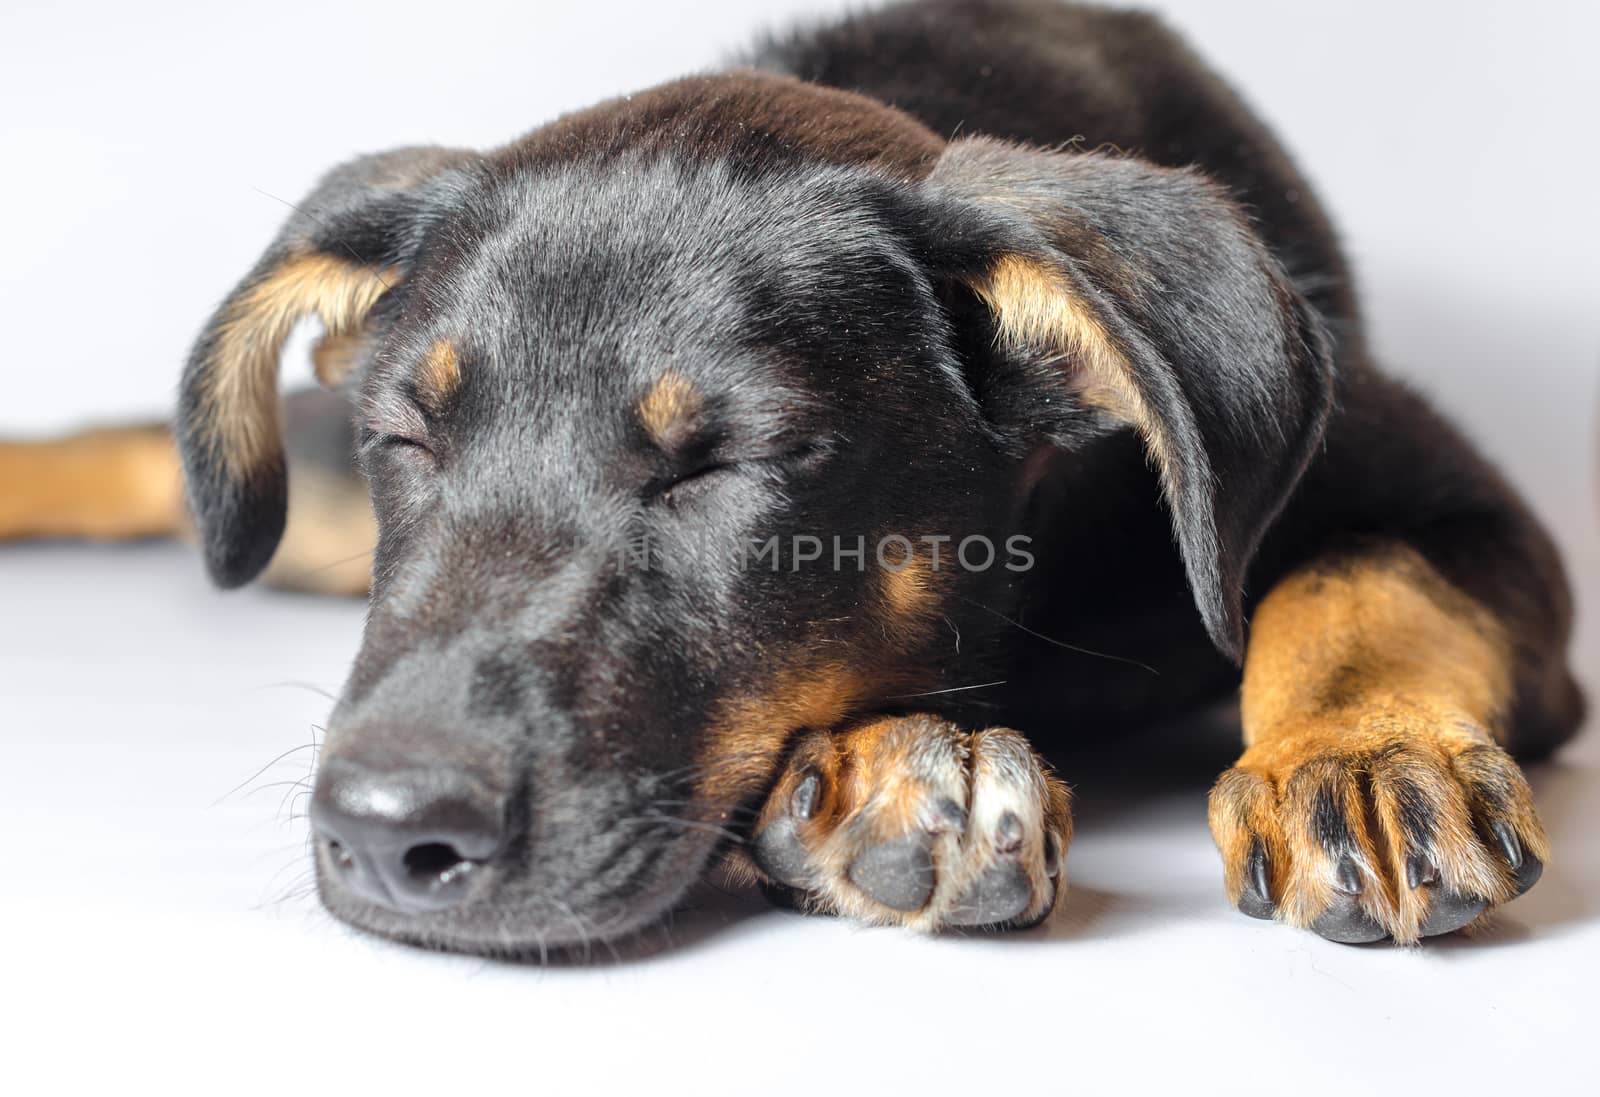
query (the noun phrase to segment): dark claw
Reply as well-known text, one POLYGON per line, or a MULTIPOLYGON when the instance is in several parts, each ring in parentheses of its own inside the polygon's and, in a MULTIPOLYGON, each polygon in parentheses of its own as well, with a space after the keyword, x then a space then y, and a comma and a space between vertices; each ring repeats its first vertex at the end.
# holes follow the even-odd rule
POLYGON ((1349 944, 1362 944, 1384 940, 1388 935, 1387 931, 1365 913, 1354 896, 1343 895, 1336 898, 1330 905, 1313 923, 1311 928, 1322 937, 1335 942, 1349 944))
POLYGON ((1526 853, 1513 827, 1504 820, 1496 820, 1491 824, 1490 829, 1515 875, 1516 885, 1513 897, 1522 895, 1534 886, 1542 876, 1543 864, 1538 858, 1526 853))
POLYGON ((902 912, 913 912, 925 906, 934 889, 935 874, 929 836, 919 833, 868 847, 857 857, 848 870, 849 879, 867 895, 883 905, 902 912))
POLYGON ((1508 863, 1513 870, 1521 869, 1524 859, 1523 849, 1514 829, 1505 820, 1497 820, 1491 824, 1491 829, 1499 843, 1508 863))
POLYGON ((781 816, 755 837, 751 845, 752 853, 759 867, 774 879, 785 885, 805 890, 811 886, 809 855, 799 834, 799 822, 810 818, 816 809, 821 789, 821 777, 811 769, 796 786, 790 797, 788 814, 781 816))
POLYGON ((1409 888, 1414 889, 1436 882, 1438 878, 1438 870, 1432 860, 1427 854, 1419 852, 1411 855, 1407 861, 1407 881, 1409 888))
POLYGON ((954 926, 986 926, 1007 922, 1019 916, 1028 906, 1032 896, 1032 885, 1024 866, 1014 861, 994 865, 975 881, 957 900, 948 913, 947 921, 954 926))
POLYGON ((1533 887, 1542 876, 1543 862, 1536 857, 1529 855, 1524 858, 1523 864, 1516 870, 1516 887, 1513 897, 1522 895, 1533 887))
POLYGON ((815 811, 821 788, 820 776, 814 771, 808 771, 794 790, 790 799, 790 811, 797 819, 809 819, 815 811))
POLYGON ((1049 833, 1046 840, 1045 861, 1044 867, 1046 876, 1052 879, 1056 877, 1060 869, 1061 853, 1058 839, 1054 833, 1049 833))
POLYGON ((1487 906, 1487 900, 1463 895, 1441 889, 1433 898, 1428 914, 1420 927, 1420 936, 1429 937, 1450 933, 1462 928, 1475 919, 1487 906))
POLYGON ((1361 894, 1363 886, 1363 876, 1359 865, 1351 854, 1346 854, 1340 859, 1335 871, 1337 887, 1346 894, 1353 896, 1361 894))
POLYGON ((1253 844, 1247 859, 1244 884, 1238 903, 1238 910, 1252 918, 1269 919, 1273 917, 1275 909, 1271 894, 1266 851, 1258 838, 1253 844))

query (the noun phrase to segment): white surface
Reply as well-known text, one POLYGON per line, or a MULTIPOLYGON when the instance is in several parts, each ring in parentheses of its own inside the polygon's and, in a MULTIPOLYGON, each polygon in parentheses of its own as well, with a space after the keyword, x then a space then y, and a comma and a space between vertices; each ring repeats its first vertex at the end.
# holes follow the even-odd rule
MULTIPOLYGON (((419 953, 358 937, 332 923, 306 894, 295 780, 307 772, 304 746, 328 701, 290 681, 335 691, 360 632, 359 608, 255 592, 214 595, 184 548, 9 547, 0 552, 0 928, 0 1053, 8 1092, 72 1091, 141 1079, 168 1092, 407 1092, 437 1081, 457 1092, 896 1092, 1347 1091, 1353 1082, 1437 1086, 1443 1091, 1588 1092, 1600 946, 1600 758, 1592 735, 1532 776, 1560 858, 1487 939, 1410 951, 1349 949, 1230 912, 1203 819, 1205 787, 1228 755, 1209 740, 1178 747, 1157 788, 1140 790, 1116 762, 1087 761, 1069 773, 1082 799, 1067 908, 1048 929, 1008 939, 923 939, 790 915, 714 894, 677 920, 672 947, 587 968, 536 969, 419 953)), ((7 213, 0 430, 16 434, 165 407, 188 340, 216 299, 253 259, 285 210, 318 171, 351 153, 404 142, 494 143, 555 113, 707 63, 779 13, 838 4, 645 3, 369 5, 339 9, 293 0, 266 5, 9 5, 0 17, 0 205, 7 213)), ((1579 664, 1592 695, 1600 692, 1600 542, 1596 528, 1596 366, 1600 359, 1600 205, 1594 202, 1595 8, 1576 3, 1192 3, 1172 3, 1175 18, 1281 129, 1335 209, 1360 268, 1379 351, 1466 421, 1558 532, 1582 598, 1579 664)))

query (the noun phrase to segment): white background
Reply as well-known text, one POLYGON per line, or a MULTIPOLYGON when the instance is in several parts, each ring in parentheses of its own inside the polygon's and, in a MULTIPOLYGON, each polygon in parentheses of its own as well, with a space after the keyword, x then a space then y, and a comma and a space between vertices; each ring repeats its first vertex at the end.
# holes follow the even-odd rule
MULTIPOLYGON (((1488 937, 1409 951, 1346 948, 1230 912, 1203 820, 1205 790, 1229 748, 1198 731, 1155 753, 1157 778, 1134 780, 1122 762, 1086 758, 1070 772, 1082 803, 1067 907, 1048 928, 1012 938, 927 940, 769 911, 758 901, 707 892, 650 954, 552 970, 422 954, 361 938, 333 924, 306 894, 297 790, 309 750, 256 770, 310 739, 329 702, 309 688, 336 690, 360 632, 360 608, 266 593, 212 594, 183 547, 28 547, 0 550, 0 1011, 0 1056, 8 1092, 75 1091, 95 1080, 176 1092, 411 1091, 433 1083, 461 1092, 1098 1092, 1134 1089, 1292 1093, 1374 1086, 1593 1092, 1590 1057, 1600 956, 1600 752, 1592 735, 1532 774, 1559 859, 1488 937)), ((758 27, 836 3, 487 3, 17 4, 0 13, 0 189, 5 261, 0 267, 0 431, 17 435, 165 408, 194 330, 321 169, 352 154, 403 143, 496 144, 567 108, 711 63, 758 27)), ((1380 355, 1463 419, 1559 534, 1583 604, 1577 661, 1592 695, 1600 691, 1600 581, 1595 438, 1600 289, 1595 6, 1577 2, 1176 2, 1163 6, 1284 135, 1331 204, 1355 258, 1380 355)))

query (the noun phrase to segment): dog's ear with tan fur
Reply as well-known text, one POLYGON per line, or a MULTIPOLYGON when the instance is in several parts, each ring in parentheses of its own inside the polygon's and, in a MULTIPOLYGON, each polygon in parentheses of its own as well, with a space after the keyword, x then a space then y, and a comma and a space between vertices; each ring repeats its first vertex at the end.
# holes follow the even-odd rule
POLYGON ((325 383, 338 384, 359 358, 359 337, 378 303, 403 283, 423 231, 465 183, 474 153, 422 146, 366 156, 336 168, 300 204, 265 254, 215 311, 196 342, 182 379, 177 431, 190 502, 212 579, 225 588, 249 582, 267 565, 282 534, 287 505, 287 479, 279 422, 278 369, 283 344, 296 323, 307 317, 319 318, 325 333, 317 354, 318 375, 325 383))
POLYGON ((1319 444, 1333 399, 1332 347, 1324 325, 1248 223, 1246 215, 1220 188, 1196 172, 1165 169, 1132 158, 1035 150, 983 138, 952 141, 926 184, 935 206, 922 235, 929 265, 939 280, 964 288, 987 323, 1009 379, 1005 416, 1061 441, 1095 421, 1128 424, 1140 434, 1159 476, 1197 607, 1217 647, 1237 661, 1244 646, 1243 586, 1261 537, 1281 509, 1319 444))

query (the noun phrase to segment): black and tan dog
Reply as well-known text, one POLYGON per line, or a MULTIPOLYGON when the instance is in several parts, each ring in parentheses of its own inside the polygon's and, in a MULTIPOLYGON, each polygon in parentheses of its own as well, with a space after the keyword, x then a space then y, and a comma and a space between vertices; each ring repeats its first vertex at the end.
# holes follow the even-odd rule
MULTIPOLYGON (((1550 851, 1512 752, 1548 753, 1580 723, 1582 703, 1565 663, 1570 602, 1553 545, 1499 476, 1419 399, 1370 364, 1348 270, 1314 193, 1259 121, 1152 17, 1030 0, 928 0, 768 42, 730 71, 685 79, 564 117, 499 150, 409 149, 361 158, 330 173, 206 326, 184 376, 177 434, 195 526, 215 581, 237 587, 270 566, 297 585, 365 589, 367 572, 325 568, 376 541, 366 638, 329 727, 313 808, 322 898, 341 919, 407 942, 506 953, 626 932, 659 918, 720 855, 745 859, 812 908, 921 928, 1035 924, 1059 901, 1071 824, 1067 794, 1032 748, 1196 708, 1242 687, 1245 751, 1213 790, 1210 817, 1232 903, 1342 941, 1413 941, 1466 926, 1534 884, 1550 851), (283 424, 275 380, 284 337, 305 316, 322 320, 319 372, 348 394, 372 511, 335 456, 309 455, 288 496, 285 453, 340 437, 313 396, 293 399, 283 424)), ((184 523, 164 432, 115 431, 2 452, 10 535, 172 533, 184 523)))

